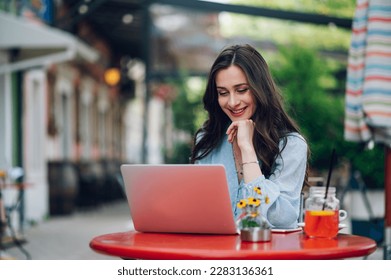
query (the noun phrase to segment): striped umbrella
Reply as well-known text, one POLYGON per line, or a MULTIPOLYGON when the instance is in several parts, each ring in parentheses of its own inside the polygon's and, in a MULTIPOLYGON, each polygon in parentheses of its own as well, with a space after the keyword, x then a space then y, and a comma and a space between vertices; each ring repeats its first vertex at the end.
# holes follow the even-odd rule
POLYGON ((345 140, 357 142, 373 142, 384 144, 385 148, 385 240, 385 258, 390 260, 391 236, 391 0, 357 0, 355 15, 353 19, 351 44, 349 52, 347 75, 345 106, 345 117, 344 134, 345 140))

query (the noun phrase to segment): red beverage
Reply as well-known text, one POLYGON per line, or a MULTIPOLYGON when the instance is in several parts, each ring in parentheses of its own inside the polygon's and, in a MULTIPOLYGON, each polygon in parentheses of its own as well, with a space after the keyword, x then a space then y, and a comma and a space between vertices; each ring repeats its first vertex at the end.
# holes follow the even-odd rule
POLYGON ((338 234, 339 214, 339 210, 307 210, 305 214, 305 221, 304 232, 310 237, 330 238, 334 238, 338 234))

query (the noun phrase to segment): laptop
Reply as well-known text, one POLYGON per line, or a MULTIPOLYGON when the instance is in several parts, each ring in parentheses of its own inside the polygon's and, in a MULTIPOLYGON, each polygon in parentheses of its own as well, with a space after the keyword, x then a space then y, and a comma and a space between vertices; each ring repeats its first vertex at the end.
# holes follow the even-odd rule
POLYGON ((180 233, 213 234, 238 234, 237 228, 232 210, 224 165, 163 164, 159 165, 147 164, 123 164, 120 169, 124 181, 126 194, 135 230, 141 232, 180 233))

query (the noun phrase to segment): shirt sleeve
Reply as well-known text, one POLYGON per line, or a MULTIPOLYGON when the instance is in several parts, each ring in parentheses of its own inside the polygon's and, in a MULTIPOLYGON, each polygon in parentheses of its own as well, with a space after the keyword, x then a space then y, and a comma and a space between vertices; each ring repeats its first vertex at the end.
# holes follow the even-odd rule
MULTIPOLYGON (((269 196, 269 204, 262 203, 261 208, 262 214, 266 219, 271 227, 276 228, 293 228, 297 227, 297 223, 300 207, 300 196, 305 176, 307 161, 307 144, 303 138, 299 135, 291 135, 287 137, 287 143, 281 154, 276 160, 273 172, 267 180, 263 175, 248 183, 243 186, 245 189, 250 190, 256 186, 261 187, 263 195, 269 196)), ((282 147, 282 143, 280 143, 280 150, 282 147)))

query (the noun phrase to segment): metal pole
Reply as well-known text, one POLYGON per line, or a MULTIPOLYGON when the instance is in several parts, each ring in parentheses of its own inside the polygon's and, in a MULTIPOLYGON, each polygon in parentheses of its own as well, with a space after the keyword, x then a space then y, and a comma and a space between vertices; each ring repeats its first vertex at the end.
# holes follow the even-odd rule
POLYGON ((391 260, 391 147, 387 145, 385 148, 385 184, 385 215, 384 232, 385 236, 384 253, 384 259, 387 260, 391 260))
POLYGON ((145 1, 143 9, 143 22, 144 26, 143 31, 143 58, 145 65, 145 84, 144 101, 143 99, 144 105, 143 119, 142 142, 142 163, 147 163, 149 150, 148 147, 148 133, 149 107, 150 95, 151 65, 150 48, 151 24, 151 17, 149 9, 150 9, 150 1, 145 1))

